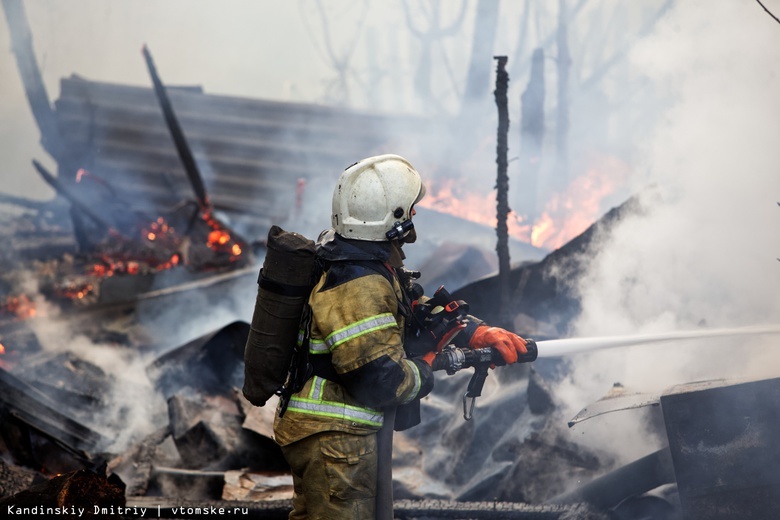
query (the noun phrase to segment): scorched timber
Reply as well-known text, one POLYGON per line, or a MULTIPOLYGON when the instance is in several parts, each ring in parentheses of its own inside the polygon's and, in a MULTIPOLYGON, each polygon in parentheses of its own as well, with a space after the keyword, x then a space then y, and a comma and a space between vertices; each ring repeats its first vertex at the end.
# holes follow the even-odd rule
POLYGON ((86 451, 92 452, 103 446, 108 446, 108 439, 102 435, 74 420, 58 411, 59 405, 41 392, 4 370, 0 368, 0 408, 12 416, 38 431, 50 437, 74 452, 86 451))

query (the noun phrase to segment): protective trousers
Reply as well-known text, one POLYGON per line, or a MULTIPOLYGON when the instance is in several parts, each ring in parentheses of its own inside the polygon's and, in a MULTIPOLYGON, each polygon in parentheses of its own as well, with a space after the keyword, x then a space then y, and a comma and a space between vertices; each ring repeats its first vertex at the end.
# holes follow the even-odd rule
POLYGON ((293 509, 289 516, 289 520, 318 519, 339 520, 362 519, 374 519, 377 482, 377 465, 376 434, 358 435, 334 431, 327 431, 312 435, 281 448, 284 455, 291 468, 294 488, 293 509))

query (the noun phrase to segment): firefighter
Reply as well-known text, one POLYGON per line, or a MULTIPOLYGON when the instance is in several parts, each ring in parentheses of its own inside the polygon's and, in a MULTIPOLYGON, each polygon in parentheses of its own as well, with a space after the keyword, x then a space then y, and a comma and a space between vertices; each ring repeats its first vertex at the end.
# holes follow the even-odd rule
MULTIPOLYGON (((413 301, 421 295, 409 295, 411 285, 404 275, 402 245, 417 239, 412 224, 416 204, 426 193, 419 173, 403 158, 396 155, 381 155, 362 160, 346 169, 337 183, 332 200, 332 228, 320 235, 316 251, 324 272, 308 298, 311 310, 309 357, 313 372, 301 391, 292 395, 282 416, 276 418, 273 432, 292 471, 294 487, 293 510, 288 518, 374 519, 377 484, 377 432, 383 425, 385 410, 411 408, 411 414, 398 414, 394 428, 399 431, 419 422, 419 400, 433 390, 432 352, 415 357, 405 353, 404 340, 412 320, 413 301)), ((473 348, 491 346, 500 350, 507 364, 517 362, 518 353, 526 353, 525 340, 514 334, 470 317, 456 336, 473 348)))

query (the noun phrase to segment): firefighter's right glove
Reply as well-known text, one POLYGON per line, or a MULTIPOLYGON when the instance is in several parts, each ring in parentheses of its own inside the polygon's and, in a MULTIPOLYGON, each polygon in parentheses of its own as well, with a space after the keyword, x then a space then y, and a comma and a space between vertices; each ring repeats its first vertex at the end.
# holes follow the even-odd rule
POLYGON ((518 355, 522 355, 527 353, 526 342, 523 338, 511 332, 501 328, 484 325, 480 325, 475 331, 470 339, 469 346, 475 349, 490 347, 498 351, 501 355, 507 365, 518 362, 518 355))

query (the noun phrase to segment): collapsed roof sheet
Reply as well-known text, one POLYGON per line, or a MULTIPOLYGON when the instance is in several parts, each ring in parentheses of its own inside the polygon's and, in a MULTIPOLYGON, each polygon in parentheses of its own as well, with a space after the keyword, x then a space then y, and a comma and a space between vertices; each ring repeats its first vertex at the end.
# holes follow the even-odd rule
MULTIPOLYGON (((278 217, 292 206, 298 179, 327 174, 338 175, 346 166, 363 157, 388 152, 391 139, 421 137, 430 132, 433 122, 409 116, 397 117, 315 105, 212 95, 205 94, 200 87, 168 88, 169 97, 197 162, 212 201, 216 207, 267 217, 278 217)), ((115 190, 141 206, 172 205, 192 196, 192 190, 162 116, 158 102, 151 88, 88 81, 77 76, 61 79, 61 94, 54 104, 61 133, 73 158, 74 172, 59 172, 72 177, 79 167, 106 181, 115 190)))

